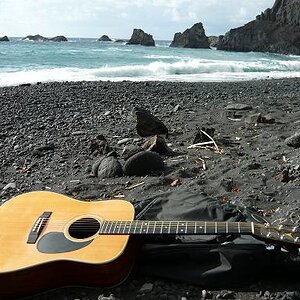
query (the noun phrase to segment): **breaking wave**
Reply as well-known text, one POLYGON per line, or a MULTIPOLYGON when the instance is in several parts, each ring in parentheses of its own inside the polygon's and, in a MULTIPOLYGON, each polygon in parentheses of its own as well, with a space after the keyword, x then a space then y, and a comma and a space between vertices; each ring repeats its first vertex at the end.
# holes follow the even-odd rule
POLYGON ((147 80, 168 81, 233 81, 268 78, 300 77, 300 62, 299 57, 291 58, 290 56, 290 60, 258 59, 260 60, 247 61, 196 59, 180 60, 173 62, 155 61, 147 64, 115 66, 108 65, 97 68, 79 68, 73 67, 21 70, 7 70, 0 72, 0 86, 15 85, 23 83, 45 82, 52 81, 79 81, 84 80, 88 81, 103 80, 107 80, 118 81, 122 80, 143 81, 147 80))

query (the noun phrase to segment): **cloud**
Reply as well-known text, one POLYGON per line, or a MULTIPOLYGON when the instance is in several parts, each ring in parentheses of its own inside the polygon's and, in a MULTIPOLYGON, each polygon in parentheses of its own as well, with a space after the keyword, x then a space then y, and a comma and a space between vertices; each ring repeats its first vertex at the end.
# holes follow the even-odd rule
POLYGON ((92 36, 96 37, 105 32, 118 37, 128 37, 134 27, 141 27, 160 39, 171 39, 175 32, 184 30, 197 22, 202 22, 208 34, 222 34, 234 27, 240 26, 251 20, 262 11, 273 5, 274 0, 259 0, 253 1, 243 0, 145 0, 28 0, 0 0, 1 35, 20 35, 36 33, 47 35, 63 34, 69 36, 92 36))

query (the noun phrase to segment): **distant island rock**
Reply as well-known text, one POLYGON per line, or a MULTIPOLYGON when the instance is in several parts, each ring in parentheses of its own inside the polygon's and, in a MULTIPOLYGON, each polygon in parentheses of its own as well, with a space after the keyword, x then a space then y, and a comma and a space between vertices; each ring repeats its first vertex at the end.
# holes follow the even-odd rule
POLYGON ((152 36, 152 35, 146 33, 141 29, 135 29, 134 28, 133 33, 130 39, 127 43, 129 45, 135 45, 137 44, 145 46, 155 46, 155 42, 152 36))
POLYGON ((22 40, 38 41, 41 42, 53 41, 54 42, 63 42, 68 41, 66 37, 62 36, 56 36, 52 38, 47 38, 42 36, 38 34, 39 35, 29 35, 23 38, 22 40))
POLYGON ((113 42, 118 43, 123 43, 127 41, 122 39, 121 39, 117 39, 113 42))
POLYGON ((109 37, 108 35, 102 35, 98 40, 98 41, 107 42, 112 41, 109 37))
POLYGON ((9 40, 7 36, 3 36, 5 37, 0 37, 0 42, 9 42, 9 40))
POLYGON ((248 51, 271 52, 275 53, 300 55, 300 0, 276 0, 274 5, 256 17, 256 19, 239 28, 232 29, 224 36, 220 36, 217 46, 217 50, 240 51, 246 52, 248 51))
POLYGON ((172 43, 171 42, 170 47, 194 48, 209 48, 209 41, 205 33, 205 31, 201 22, 194 24, 191 28, 187 29, 182 33, 181 32, 175 33, 172 43))

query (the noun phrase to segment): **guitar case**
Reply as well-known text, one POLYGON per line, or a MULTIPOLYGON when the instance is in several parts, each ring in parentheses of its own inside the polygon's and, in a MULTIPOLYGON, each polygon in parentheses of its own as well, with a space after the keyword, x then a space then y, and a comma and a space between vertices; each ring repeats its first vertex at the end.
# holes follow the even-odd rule
MULTIPOLYGON (((250 288, 260 287, 273 289, 299 287, 298 275, 300 271, 300 257, 297 249, 284 249, 280 246, 266 243, 251 236, 241 235, 228 235, 193 236, 148 236, 143 238, 143 243, 136 262, 134 272, 142 275, 202 286, 209 289, 250 288)), ((224 203, 207 196, 184 191, 165 193, 140 201, 135 205, 136 213, 136 219, 145 220, 175 220, 208 221, 245 221, 263 223, 269 222, 252 208, 236 206, 228 203, 224 203)))

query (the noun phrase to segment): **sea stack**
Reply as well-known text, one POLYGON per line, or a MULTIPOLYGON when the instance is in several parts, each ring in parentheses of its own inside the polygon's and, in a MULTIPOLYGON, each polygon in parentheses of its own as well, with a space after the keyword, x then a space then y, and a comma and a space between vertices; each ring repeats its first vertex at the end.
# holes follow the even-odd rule
POLYGON ((52 38, 47 38, 38 34, 36 35, 29 35, 23 38, 23 40, 37 41, 42 42, 52 41, 55 42, 61 42, 68 41, 66 37, 62 36, 56 36, 52 38))
POLYGON ((103 35, 97 40, 103 42, 108 42, 112 41, 109 37, 108 35, 103 35))
POLYGON ((275 53, 300 55, 300 0, 276 0, 274 5, 256 17, 256 19, 239 28, 232 29, 223 36, 220 36, 217 46, 217 50, 240 51, 248 51, 271 52, 275 53))
POLYGON ((127 43, 128 45, 132 44, 135 45, 137 44, 145 46, 155 46, 155 42, 152 36, 152 35, 146 33, 141 29, 135 29, 134 28, 133 33, 130 39, 127 43))
POLYGON ((194 24, 191 28, 187 29, 182 33, 181 32, 175 33, 172 43, 171 42, 170 47, 194 48, 209 48, 210 44, 208 39, 205 33, 205 31, 201 22, 194 24))
POLYGON ((2 36, 4 37, 0 37, 0 42, 9 42, 9 40, 7 36, 2 36))

